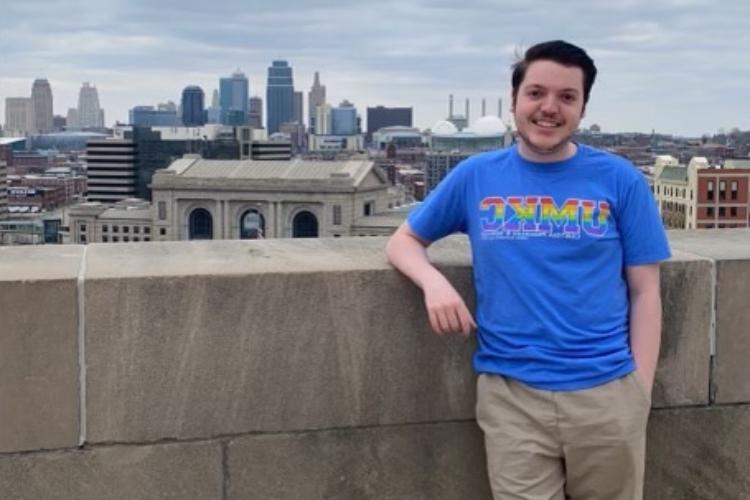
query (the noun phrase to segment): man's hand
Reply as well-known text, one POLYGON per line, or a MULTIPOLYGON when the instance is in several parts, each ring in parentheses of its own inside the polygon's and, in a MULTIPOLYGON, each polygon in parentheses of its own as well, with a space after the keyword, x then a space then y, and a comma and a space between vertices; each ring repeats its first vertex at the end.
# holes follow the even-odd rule
POLYGON ((476 328, 476 324, 464 301, 452 285, 441 275, 436 275, 429 281, 424 283, 424 297, 430 323, 433 331, 440 335, 455 332, 467 336, 476 328))

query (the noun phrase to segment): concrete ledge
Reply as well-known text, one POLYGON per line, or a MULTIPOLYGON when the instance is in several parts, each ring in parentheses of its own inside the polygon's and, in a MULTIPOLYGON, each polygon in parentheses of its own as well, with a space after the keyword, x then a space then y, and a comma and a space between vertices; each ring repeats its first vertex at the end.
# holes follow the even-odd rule
POLYGON ((4 499, 23 500, 151 500, 155 499, 186 500, 213 500, 222 498, 223 482, 221 449, 219 443, 183 443, 157 446, 118 446, 82 451, 0 456, 0 491, 4 499))
POLYGON ((83 253, 83 247, 50 248, 15 248, 0 248, 0 452, 62 448, 77 446, 79 429, 79 379, 77 339, 77 300, 76 281, 83 253))
POLYGON ((228 447, 229 478, 228 500, 263 498, 278 500, 339 499, 374 500, 424 500, 491 499, 483 450, 483 437, 475 422, 344 430, 286 435, 249 437, 233 440, 228 447))
POLYGON ((750 486, 750 405, 735 407, 721 407, 654 411, 649 422, 645 500, 708 500, 747 499, 750 486))

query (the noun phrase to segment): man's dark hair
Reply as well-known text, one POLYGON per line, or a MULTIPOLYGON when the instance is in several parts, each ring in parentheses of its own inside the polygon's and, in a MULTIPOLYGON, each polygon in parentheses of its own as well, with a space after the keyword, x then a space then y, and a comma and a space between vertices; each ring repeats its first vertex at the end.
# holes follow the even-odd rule
POLYGON ((584 107, 588 101, 590 92, 595 80, 597 72, 594 62, 582 48, 561 40, 555 40, 536 44, 528 49, 521 60, 512 65, 512 97, 515 104, 519 88, 531 63, 540 60, 549 60, 568 67, 579 67, 583 72, 584 107))

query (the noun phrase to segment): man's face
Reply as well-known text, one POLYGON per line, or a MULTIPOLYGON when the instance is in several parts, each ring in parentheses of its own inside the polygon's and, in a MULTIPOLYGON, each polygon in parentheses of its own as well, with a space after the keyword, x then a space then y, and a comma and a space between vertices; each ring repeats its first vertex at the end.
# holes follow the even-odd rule
POLYGON ((543 162, 559 161, 570 157, 576 151, 570 140, 576 131, 584 112, 583 71, 578 67, 568 67, 549 60, 539 60, 531 63, 528 67, 515 99, 513 113, 518 133, 521 139, 519 146, 521 154, 529 160, 543 162))

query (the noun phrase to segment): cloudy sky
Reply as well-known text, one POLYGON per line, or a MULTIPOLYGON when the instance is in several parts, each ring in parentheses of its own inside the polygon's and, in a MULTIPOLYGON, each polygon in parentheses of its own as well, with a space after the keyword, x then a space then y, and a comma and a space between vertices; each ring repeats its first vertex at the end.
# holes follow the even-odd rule
POLYGON ((3 0, 0 36, 0 119, 4 120, 5 97, 28 96, 34 78, 49 78, 53 90, 55 114, 64 114, 77 103, 78 90, 84 80, 96 84, 108 124, 127 120, 127 110, 135 105, 179 100, 181 89, 193 83, 201 86, 209 98, 219 79, 239 68, 250 78, 251 94, 264 96, 267 68, 273 59, 286 59, 294 68, 295 89, 309 90, 314 71, 319 71, 332 105, 348 98, 364 113, 366 105, 413 106, 415 125, 425 129, 448 114, 448 94, 455 94, 457 111, 463 111, 465 99, 470 97, 472 118, 479 117, 482 97, 487 99, 488 112, 497 113, 497 99, 502 97, 507 116, 511 64, 516 51, 540 41, 561 38, 583 46, 595 60, 600 72, 583 125, 599 124, 604 131, 652 131, 694 136, 733 128, 750 129, 750 57, 749 2, 690 0, 335 0, 222 0, 212 1, 180 0, 3 0))

